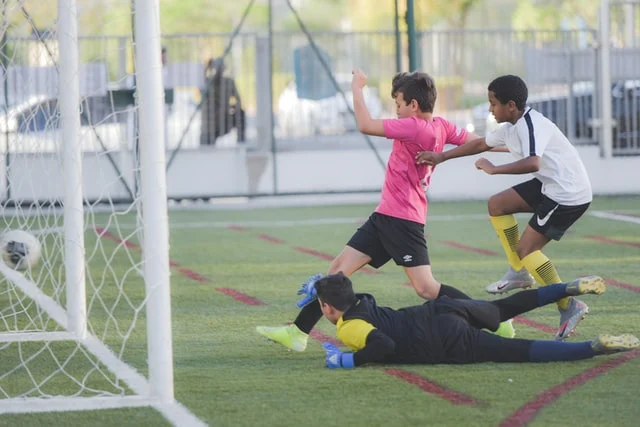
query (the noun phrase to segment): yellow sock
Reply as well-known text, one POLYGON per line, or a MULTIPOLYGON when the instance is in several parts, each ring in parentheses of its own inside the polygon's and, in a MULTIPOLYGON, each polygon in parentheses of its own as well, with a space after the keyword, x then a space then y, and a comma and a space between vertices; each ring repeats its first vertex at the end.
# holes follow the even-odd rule
MULTIPOLYGON (((556 269, 548 257, 538 250, 533 252, 522 259, 522 263, 527 270, 542 286, 562 282, 556 269)), ((567 297, 556 302, 559 308, 566 309, 570 299, 567 297)))
POLYGON ((509 264, 515 271, 519 271, 524 267, 516 251, 520 238, 518 223, 514 215, 510 214, 511 215, 494 216, 490 216, 491 223, 495 230, 506 255, 509 264))

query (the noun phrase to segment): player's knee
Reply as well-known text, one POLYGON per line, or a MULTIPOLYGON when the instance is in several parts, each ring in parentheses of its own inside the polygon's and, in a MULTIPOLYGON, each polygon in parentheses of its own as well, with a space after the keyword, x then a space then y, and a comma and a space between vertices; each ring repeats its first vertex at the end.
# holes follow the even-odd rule
POLYGON ((531 253, 531 251, 527 248, 522 247, 518 247, 516 250, 517 256, 518 254, 519 259, 522 259, 531 253))
POLYGON ((543 249, 537 245, 531 243, 524 240, 521 240, 518 245, 516 249, 516 252, 519 258, 522 259, 529 255, 537 250, 543 249))
POLYGON ((336 274, 341 273, 348 277, 352 275, 355 270, 358 270, 351 263, 339 261, 340 260, 335 260, 330 266, 328 270, 327 274, 336 274))
POLYGON ((489 215, 494 216, 498 216, 503 215, 503 208, 501 205, 500 199, 501 198, 496 195, 489 197, 488 204, 488 209, 489 215))
POLYGON ((438 297, 439 292, 440 284, 434 280, 432 281, 420 282, 412 283, 413 286, 416 293, 421 297, 428 300, 435 299, 438 297))

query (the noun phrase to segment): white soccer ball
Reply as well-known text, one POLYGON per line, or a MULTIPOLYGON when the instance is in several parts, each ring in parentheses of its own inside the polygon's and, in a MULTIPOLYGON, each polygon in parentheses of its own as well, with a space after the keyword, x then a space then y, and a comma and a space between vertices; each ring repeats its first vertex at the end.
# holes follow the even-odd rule
POLYGON ((10 230, 0 235, 0 248, 2 259, 6 265, 16 270, 25 270, 33 268, 38 262, 40 258, 41 249, 41 245, 38 239, 32 234, 23 230, 16 229, 10 230))

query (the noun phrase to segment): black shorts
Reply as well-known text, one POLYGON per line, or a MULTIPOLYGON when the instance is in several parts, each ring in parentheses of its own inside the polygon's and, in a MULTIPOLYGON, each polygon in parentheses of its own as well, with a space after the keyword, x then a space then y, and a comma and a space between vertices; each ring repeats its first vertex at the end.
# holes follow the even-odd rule
POLYGON ((370 265, 375 268, 381 267, 391 259, 398 265, 405 267, 413 267, 423 265, 430 265, 423 224, 374 212, 369 218, 356 232, 349 241, 347 245, 371 257, 370 265))
POLYGON ((556 240, 560 240, 568 228, 584 214, 590 205, 590 203, 572 206, 562 205, 552 200, 541 192, 542 184, 540 180, 535 178, 512 187, 525 201, 533 210, 534 214, 529 221, 529 225, 535 230, 550 239, 556 240))

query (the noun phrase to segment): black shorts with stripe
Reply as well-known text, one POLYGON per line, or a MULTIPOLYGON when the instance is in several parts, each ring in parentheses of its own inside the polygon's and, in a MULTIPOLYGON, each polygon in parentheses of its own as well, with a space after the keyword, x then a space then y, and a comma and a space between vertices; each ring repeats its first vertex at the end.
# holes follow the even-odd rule
POLYGON ((591 203, 572 206, 559 204, 542 193, 542 182, 535 178, 512 187, 532 209, 534 213, 529 221, 529 225, 536 231, 550 239, 556 240, 560 240, 569 227, 581 217, 587 210, 591 203))
POLYGON ((347 243, 347 245, 367 255, 372 259, 368 264, 375 268, 381 267, 391 259, 398 265, 405 267, 412 267, 430 264, 423 224, 374 212, 369 218, 356 232, 347 243))

